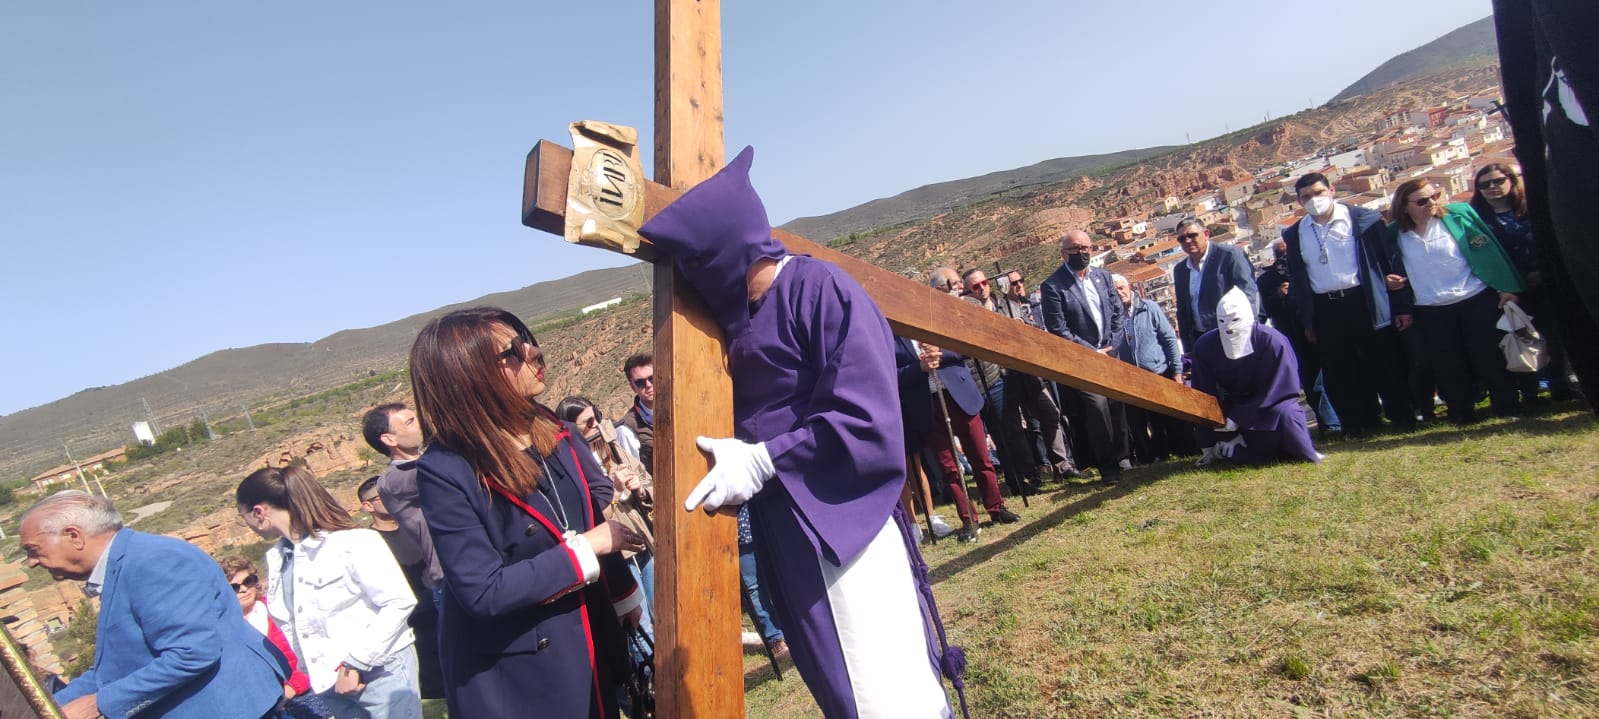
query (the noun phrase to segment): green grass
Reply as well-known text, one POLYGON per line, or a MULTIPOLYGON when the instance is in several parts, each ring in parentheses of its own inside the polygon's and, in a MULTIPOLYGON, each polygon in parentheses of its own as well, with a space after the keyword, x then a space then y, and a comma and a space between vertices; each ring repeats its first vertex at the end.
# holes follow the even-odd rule
MULTIPOLYGON (((1018 526, 988 526, 975 546, 947 542, 924 548, 947 629, 969 654, 968 691, 973 717, 1392 716, 1516 717, 1599 716, 1599 431, 1593 416, 1563 404, 1558 412, 1460 430, 1442 428, 1323 446, 1325 463, 1213 472, 1174 462, 1134 470, 1113 490, 1071 485, 1035 498, 1018 526)), ((812 717, 817 710, 795 673, 774 681, 760 657, 745 665, 750 717, 812 717)))

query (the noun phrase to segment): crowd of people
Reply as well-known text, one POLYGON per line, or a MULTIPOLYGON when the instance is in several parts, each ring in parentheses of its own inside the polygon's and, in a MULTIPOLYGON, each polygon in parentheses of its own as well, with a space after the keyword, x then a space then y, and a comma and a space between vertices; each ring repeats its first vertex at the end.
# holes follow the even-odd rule
MULTIPOLYGON (((773 658, 792 660, 826 716, 953 716, 940 676, 961 687, 959 651, 946 644, 917 544, 951 534, 975 543, 984 523, 1022 522, 1000 486, 1025 499, 1046 479, 1114 484, 1137 465, 1197 455, 1199 465, 1321 460, 1309 428, 1314 422, 1353 438, 1433 421, 1435 392, 1450 423, 1469 424, 1484 393, 1494 414, 1511 416, 1540 390, 1540 376, 1507 371, 1496 323, 1506 303, 1517 302, 1535 317, 1556 310, 1543 298, 1522 183, 1515 168, 1494 163, 1478 170, 1473 202, 1451 204, 1425 179, 1401 184, 1387 216, 1340 202, 1324 176, 1309 173, 1294 185, 1306 215, 1274 247, 1275 263, 1258 274, 1240 247, 1211 242, 1204 224, 1186 219, 1174 228, 1185 258, 1173 274, 1176 322, 1122 277, 1092 265, 1093 237, 1077 229, 1061 238, 1061 266, 1030 293, 1024 273, 936 268, 928 284, 1007 318, 1217 397, 1226 423, 1205 428, 893 334, 864 291, 832 264, 787 253, 775 240, 748 178, 749 153, 666 208, 641 230, 705 298, 728 336, 736 436, 699 439, 714 467, 690 492, 685 511, 737 511, 745 607, 773 658), (934 486, 955 509, 959 529, 936 517, 934 486)), ((362 436, 389 464, 356 490, 367 528, 303 467, 263 468, 243 478, 234 495, 240 522, 269 543, 262 567, 243 555, 213 561, 185 542, 128 530, 108 500, 72 490, 43 499, 23 516, 20 539, 31 563, 102 597, 94 665, 56 694, 66 716, 287 717, 420 718, 422 698, 445 697, 452 717, 491 717, 535 703, 547 717, 616 717, 636 699, 620 689, 647 657, 653 638, 654 512, 653 438, 658 380, 649 354, 629 356, 619 367, 635 397, 617 423, 579 394, 547 405, 548 369, 536 338, 513 312, 484 306, 447 313, 422 328, 408 358, 415 405, 378 405, 363 417, 362 436)), ((1570 394, 1557 335, 1549 337, 1555 360, 1541 376, 1556 398, 1570 394)))

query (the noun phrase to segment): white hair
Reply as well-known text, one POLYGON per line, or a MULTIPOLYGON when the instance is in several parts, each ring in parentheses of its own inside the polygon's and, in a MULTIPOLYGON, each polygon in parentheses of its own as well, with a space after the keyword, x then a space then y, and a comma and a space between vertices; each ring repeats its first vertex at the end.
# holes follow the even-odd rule
POLYGON ((1111 277, 1113 284, 1118 282, 1123 284, 1127 284, 1131 288, 1131 282, 1123 275, 1118 273, 1112 273, 1111 277))
POLYGON ((21 517, 18 525, 37 515, 40 533, 54 534, 69 526, 76 526, 86 534, 96 535, 114 532, 125 526, 123 519, 110 500, 79 490, 63 490, 33 504, 21 517))

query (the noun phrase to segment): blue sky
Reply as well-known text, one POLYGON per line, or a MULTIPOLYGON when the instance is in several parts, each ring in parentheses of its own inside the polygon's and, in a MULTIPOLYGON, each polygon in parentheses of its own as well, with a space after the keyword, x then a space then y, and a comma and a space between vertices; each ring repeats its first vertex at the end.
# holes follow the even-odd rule
MULTIPOLYGON (((634 125, 649 137, 652 112, 651 2, 338 2, 232 3, 151 1, 134 3, 14 2, 0 7, 0 240, 1 414, 161 371, 219 349, 264 343, 313 341, 338 330, 381 324, 436 307, 628 260, 521 227, 518 220, 523 158, 540 137, 565 141, 567 122, 589 118, 634 125)), ((747 143, 757 146, 754 174, 775 223, 839 210, 918 186, 1068 156, 1198 140, 1322 102, 1386 59, 1491 13, 1489 0, 1267 4, 1240 0, 1083 2, 998 0, 982 3, 924 0, 917 2, 723 3, 724 71, 728 156, 747 143)))

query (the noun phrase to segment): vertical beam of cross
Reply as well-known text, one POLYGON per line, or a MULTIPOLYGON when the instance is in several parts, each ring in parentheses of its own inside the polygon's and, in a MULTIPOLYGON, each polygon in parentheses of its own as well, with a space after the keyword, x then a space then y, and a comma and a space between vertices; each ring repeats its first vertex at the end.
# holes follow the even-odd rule
MULTIPOLYGON (((656 263, 654 305, 656 397, 653 468, 658 496, 656 560, 657 714, 665 719, 744 717, 736 531, 732 519, 684 513, 679 507, 709 464, 695 445, 696 436, 732 436, 732 400, 722 332, 700 300, 669 261, 656 263)), ((682 191, 716 173, 724 159, 719 0, 655 0, 655 180, 682 191)))

